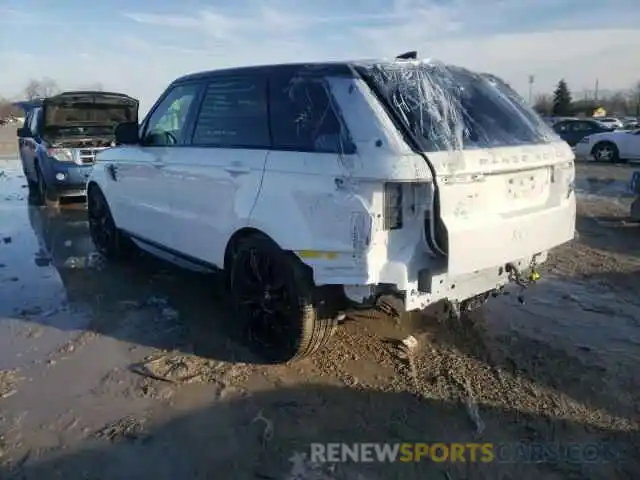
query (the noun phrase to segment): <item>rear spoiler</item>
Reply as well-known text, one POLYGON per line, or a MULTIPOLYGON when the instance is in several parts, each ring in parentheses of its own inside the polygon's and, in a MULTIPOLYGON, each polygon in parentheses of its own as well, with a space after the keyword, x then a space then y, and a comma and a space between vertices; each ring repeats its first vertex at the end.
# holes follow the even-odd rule
POLYGON ((403 53, 397 56, 396 57, 397 60, 416 60, 418 57, 418 52, 416 51, 411 51, 403 53))

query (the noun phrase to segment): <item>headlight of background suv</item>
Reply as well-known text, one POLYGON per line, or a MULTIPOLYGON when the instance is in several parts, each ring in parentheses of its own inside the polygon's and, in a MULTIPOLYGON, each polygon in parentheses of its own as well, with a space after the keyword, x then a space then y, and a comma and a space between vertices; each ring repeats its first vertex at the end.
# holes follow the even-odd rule
POLYGON ((53 148, 48 150, 48 155, 56 160, 60 161, 64 161, 73 162, 74 160, 73 153, 72 149, 64 148, 53 148))

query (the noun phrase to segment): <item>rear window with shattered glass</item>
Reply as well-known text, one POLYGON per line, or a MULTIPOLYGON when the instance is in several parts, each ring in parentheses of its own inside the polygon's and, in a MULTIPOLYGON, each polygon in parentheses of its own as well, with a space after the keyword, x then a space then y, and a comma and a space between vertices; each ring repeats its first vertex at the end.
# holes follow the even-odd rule
POLYGON ((416 138, 422 150, 428 152, 477 148, 486 148, 551 143, 559 138, 544 122, 521 98, 515 91, 499 78, 488 74, 477 74, 458 67, 452 67, 434 63, 408 63, 404 64, 378 64, 359 68, 362 76, 416 138))

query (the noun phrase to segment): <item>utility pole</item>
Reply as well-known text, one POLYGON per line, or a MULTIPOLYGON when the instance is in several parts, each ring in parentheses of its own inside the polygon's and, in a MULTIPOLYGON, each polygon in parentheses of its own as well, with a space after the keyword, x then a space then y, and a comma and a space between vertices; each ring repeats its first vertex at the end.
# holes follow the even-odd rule
POLYGON ((594 98, 596 104, 598 102, 599 90, 599 80, 597 77, 595 80, 595 96, 594 98))
POLYGON ((532 105, 533 105, 533 86, 535 79, 534 75, 529 75, 529 104, 532 105))

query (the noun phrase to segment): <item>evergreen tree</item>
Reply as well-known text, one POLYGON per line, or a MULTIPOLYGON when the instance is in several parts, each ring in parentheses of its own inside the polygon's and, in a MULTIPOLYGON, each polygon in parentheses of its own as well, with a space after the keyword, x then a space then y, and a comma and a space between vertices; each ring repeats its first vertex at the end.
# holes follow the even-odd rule
POLYGON ((558 83, 553 96, 553 105, 552 109, 553 115, 558 116, 567 116, 571 114, 571 110, 572 102, 571 93, 565 80, 563 79, 558 82, 558 83))

